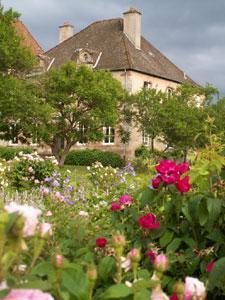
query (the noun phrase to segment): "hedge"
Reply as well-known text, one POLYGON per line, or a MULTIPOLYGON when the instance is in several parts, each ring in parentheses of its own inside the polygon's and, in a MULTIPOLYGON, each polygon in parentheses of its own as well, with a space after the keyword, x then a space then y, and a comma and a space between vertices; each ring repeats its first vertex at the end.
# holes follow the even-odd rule
POLYGON ((103 166, 122 167, 123 163, 122 159, 121 158, 117 153, 107 151, 93 150, 87 149, 85 150, 74 150, 69 152, 66 158, 65 163, 65 164, 70 165, 90 166, 91 165, 97 161, 102 163, 103 166))
POLYGON ((33 151, 33 149, 28 147, 7 147, 1 146, 0 149, 0 159, 10 160, 12 159, 20 153, 18 152, 28 153, 32 153, 33 151))

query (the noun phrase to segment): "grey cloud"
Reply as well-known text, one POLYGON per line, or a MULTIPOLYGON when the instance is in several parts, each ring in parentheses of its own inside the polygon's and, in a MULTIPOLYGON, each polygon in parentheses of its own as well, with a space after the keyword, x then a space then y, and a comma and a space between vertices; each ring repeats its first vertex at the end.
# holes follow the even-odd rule
POLYGON ((46 50, 55 45, 58 39, 58 34, 57 29, 64 21, 68 21, 75 25, 75 30, 78 31, 93 22, 98 20, 117 17, 121 17, 123 12, 130 6, 134 6, 140 9, 143 14, 143 35, 177 65, 195 80, 202 84, 207 82, 211 83, 220 89, 225 96, 225 8, 225 0, 113 0, 44 0, 3 0, 2 2, 5 7, 11 6, 22 13, 22 19, 26 25, 43 47, 46 50))

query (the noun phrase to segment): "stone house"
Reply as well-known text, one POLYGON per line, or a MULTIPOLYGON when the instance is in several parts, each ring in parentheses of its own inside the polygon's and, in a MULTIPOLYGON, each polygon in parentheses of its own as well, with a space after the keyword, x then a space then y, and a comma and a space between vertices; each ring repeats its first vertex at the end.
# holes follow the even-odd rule
MULTIPOLYGON (((141 35, 141 23, 142 13, 131 7, 129 10, 123 13, 123 18, 112 19, 97 21, 78 32, 74 34, 74 28, 70 23, 65 23, 59 27, 59 43, 54 47, 43 54, 39 55, 41 65, 45 67, 45 70, 56 68, 69 61, 73 61, 77 64, 86 64, 96 70, 101 69, 110 70, 115 78, 119 80, 124 88, 130 93, 135 93, 144 87, 147 88, 155 88, 170 93, 181 83, 188 82, 195 85, 193 80, 168 59, 156 48, 147 40, 141 35)), ((78 143, 72 149, 83 149, 85 148, 98 149, 117 152, 122 156, 126 155, 127 159, 133 157, 135 149, 141 145, 149 143, 148 137, 141 133, 136 128, 132 128, 129 144, 125 146, 121 142, 118 132, 118 128, 103 127, 104 137, 103 142, 86 144, 78 143)))

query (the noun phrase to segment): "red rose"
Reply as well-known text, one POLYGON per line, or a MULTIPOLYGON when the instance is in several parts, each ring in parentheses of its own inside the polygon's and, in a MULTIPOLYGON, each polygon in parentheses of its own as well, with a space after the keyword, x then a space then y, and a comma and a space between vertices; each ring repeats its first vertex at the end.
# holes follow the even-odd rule
POLYGON ((177 171, 181 174, 183 174, 187 172, 187 170, 188 172, 190 168, 188 163, 186 162, 184 163, 180 163, 182 164, 177 165, 177 171))
POLYGON ((96 246, 100 248, 104 248, 106 246, 107 242, 108 241, 104 238, 97 238, 96 241, 96 246))
POLYGON ((215 262, 216 261, 212 261, 207 265, 206 270, 206 272, 210 273, 214 266, 215 262))
POLYGON ((174 293, 170 296, 170 300, 179 300, 178 295, 175 293, 174 293))
POLYGON ((155 189, 157 189, 162 181, 162 179, 160 175, 156 177, 157 178, 152 179, 152 187, 155 189))
POLYGON ((139 216, 138 222, 141 227, 145 229, 156 229, 160 228, 160 224, 157 220, 155 215, 151 213, 148 214, 140 217, 139 216))
POLYGON ((170 160, 161 160, 159 165, 156 166, 156 170, 161 174, 167 174, 176 172, 177 167, 176 163, 170 160))
POLYGON ((162 179, 165 184, 167 184, 167 185, 176 183, 179 179, 179 174, 175 173, 172 173, 168 175, 162 175, 162 179))
POLYGON ((145 255, 149 257, 152 264, 153 264, 155 260, 157 255, 156 252, 152 251, 148 251, 145 255))
POLYGON ((190 177, 188 176, 184 177, 183 179, 179 179, 176 184, 176 186, 177 190, 178 190, 182 193, 188 192, 192 187, 190 183, 189 182, 190 177))
POLYGON ((111 207, 111 211, 116 211, 121 210, 121 205, 118 203, 112 203, 111 207))

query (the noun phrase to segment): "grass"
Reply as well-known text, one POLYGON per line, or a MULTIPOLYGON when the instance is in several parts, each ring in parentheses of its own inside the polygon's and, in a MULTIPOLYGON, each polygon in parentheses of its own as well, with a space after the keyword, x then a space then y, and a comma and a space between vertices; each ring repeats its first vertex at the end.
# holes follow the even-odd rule
POLYGON ((66 165, 61 169, 63 174, 67 174, 68 176, 67 170, 68 170, 72 173, 70 174, 69 174, 71 178, 71 184, 76 186, 79 184, 86 184, 89 182, 88 175, 87 167, 83 166, 76 166, 66 165))

